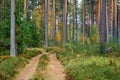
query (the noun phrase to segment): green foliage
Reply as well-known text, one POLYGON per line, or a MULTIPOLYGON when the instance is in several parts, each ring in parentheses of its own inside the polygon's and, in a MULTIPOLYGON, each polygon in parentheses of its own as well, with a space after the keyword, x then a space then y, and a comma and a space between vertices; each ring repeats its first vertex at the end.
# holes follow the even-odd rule
POLYGON ((94 25, 93 27, 92 25, 90 38, 91 39, 91 43, 99 43, 99 31, 98 26, 94 25))
POLYGON ((19 26, 18 24, 18 27, 16 31, 18 31, 15 33, 17 33, 16 37, 18 49, 18 53, 19 52, 23 51, 24 48, 31 47, 37 47, 38 46, 37 42, 38 44, 38 37, 35 26, 34 25, 32 22, 22 21, 21 22, 19 26))
POLYGON ((67 79, 70 80, 119 80, 120 78, 119 73, 120 75, 120 57, 113 56, 109 56, 103 57, 105 56, 99 56, 99 45, 97 44, 89 44, 91 45, 85 44, 81 44, 78 42, 71 42, 73 43, 68 43, 62 47, 53 48, 49 49, 49 51, 52 50, 57 53, 57 56, 58 58, 65 67, 66 73, 68 74, 67 79))
POLYGON ((38 36, 38 44, 39 44, 39 46, 42 46, 44 44, 44 14, 43 14, 42 9, 44 8, 41 6, 41 8, 39 9, 39 8, 35 8, 33 11, 35 12, 33 13, 33 21, 34 21, 37 30, 36 31, 39 36, 38 36), (40 10, 41 9, 41 10, 40 10))
POLYGON ((120 63, 116 63, 120 60, 114 58, 110 59, 112 58, 100 57, 93 56, 91 57, 81 57, 74 59, 70 60, 67 65, 65 64, 67 71, 72 78, 76 80, 87 80, 91 79, 94 80, 119 80, 120 76, 119 77, 120 71, 120 63))
POLYGON ((35 56, 42 53, 42 49, 36 48, 27 48, 27 50, 26 48, 20 56, 22 56, 28 59, 30 59, 35 56))
MULTIPOLYGON (((10 42, 9 44, 10 41, 9 39, 10 37, 10 6, 9 8, 10 4, 10 1, 4 0, 6 7, 2 8, 4 7, 1 7, 0 16, 0 52, 5 50, 8 49, 9 49, 10 42)), ((1 1, 0 6, 2 6, 2 2, 1 1)))
MULTIPOLYGON (((0 56, 0 80, 11 80, 9 79, 13 80, 10 78, 14 77, 15 74, 18 73, 17 69, 25 66, 25 64, 27 64, 29 59, 30 59, 39 54, 43 52, 43 49, 33 48, 28 48, 24 50, 24 52, 17 57, 4 56, 0 56)), ((42 60, 47 58, 45 57, 43 57, 42 60)))
POLYGON ((43 72, 47 67, 48 63, 49 59, 48 61, 48 56, 46 55, 42 55, 40 59, 39 58, 39 63, 37 68, 36 71, 36 72, 33 78, 31 79, 34 80, 44 80, 43 72))
MULTIPOLYGON (((23 18, 24 10, 23 11, 24 1, 22 0, 16 0, 16 8, 15 12, 16 22, 16 44, 18 53, 21 53, 22 52, 24 48, 29 47, 38 47, 39 43, 38 45, 39 39, 39 34, 37 34, 37 29, 35 24, 34 21, 29 20, 31 19, 25 19, 23 18)), ((10 1, 5 0, 5 7, 4 7, 1 9, 2 11, 0 15, 2 15, 2 17, 0 21, 0 37, 1 35, 0 40, 0 52, 4 52, 5 51, 10 49, 10 1)), ((1 4, 0 2, 0 6, 2 6, 1 4)), ((1 56, 1 53, 0 54, 1 56)))
POLYGON ((17 73, 17 68, 25 66, 26 63, 28 63, 28 60, 23 57, 19 57, 15 58, 13 57, 11 57, 5 60, 0 63, 0 80, 8 80, 12 77, 17 73))

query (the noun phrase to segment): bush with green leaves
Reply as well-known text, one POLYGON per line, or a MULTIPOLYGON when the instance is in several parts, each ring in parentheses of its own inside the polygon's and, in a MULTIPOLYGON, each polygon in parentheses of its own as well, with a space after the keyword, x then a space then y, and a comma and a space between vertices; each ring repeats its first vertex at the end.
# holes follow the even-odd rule
MULTIPOLYGON (((33 20, 32 22, 32 20, 28 18, 24 19, 23 14, 24 16, 24 9, 23 11, 24 1, 22 0, 16 0, 15 16, 16 20, 15 18, 16 27, 15 25, 16 29, 16 44, 18 53, 20 53, 25 49, 23 48, 30 47, 37 47, 39 46, 38 41, 39 43, 39 37, 40 37, 38 33, 37 35, 37 29, 35 24, 33 20)), ((3 16, 0 19, 0 52, 1 52, 5 51, 10 49, 10 1, 5 0, 4 2, 6 3, 4 3, 5 5, 6 6, 1 9, 0 7, 0 10, 2 10, 0 14, 0 16, 3 16)), ((0 5, 2 5, 1 2, 0 5)), ((1 56, 1 53, 0 54, 1 56)))
POLYGON ((39 54, 43 53, 43 49, 35 48, 28 48, 24 50, 22 54, 19 55, 22 56, 28 59, 32 59, 30 58, 34 57, 39 54))

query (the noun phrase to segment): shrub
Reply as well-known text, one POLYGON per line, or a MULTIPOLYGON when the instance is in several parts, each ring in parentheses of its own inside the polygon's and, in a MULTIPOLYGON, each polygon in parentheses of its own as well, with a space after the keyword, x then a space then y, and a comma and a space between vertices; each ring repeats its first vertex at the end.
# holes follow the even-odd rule
POLYGON ((43 49, 35 48, 28 48, 26 49, 25 49, 21 55, 22 56, 28 59, 30 59, 35 56, 42 53, 43 51, 43 49))

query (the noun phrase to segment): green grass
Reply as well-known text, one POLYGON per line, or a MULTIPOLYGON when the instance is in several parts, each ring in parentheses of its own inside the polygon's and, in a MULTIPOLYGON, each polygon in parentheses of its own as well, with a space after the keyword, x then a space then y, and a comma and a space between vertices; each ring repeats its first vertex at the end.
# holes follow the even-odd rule
POLYGON ((11 76, 12 77, 17 73, 18 73, 17 69, 21 67, 24 67, 26 63, 27 65, 28 61, 26 58, 22 57, 15 57, 17 58, 13 57, 11 57, 5 60, 0 63, 0 80, 10 80, 11 76))
POLYGON ((101 56, 99 52, 99 45, 95 44, 87 45, 87 44, 85 45, 77 43, 70 43, 72 44, 67 44, 62 47, 58 47, 50 48, 49 50, 56 52, 57 54, 58 59, 59 59, 64 66, 67 74, 68 76, 67 75, 67 80, 119 80, 120 78, 120 57, 115 55, 110 55, 113 54, 117 54, 115 53, 119 54, 118 52, 114 53, 112 53, 104 55, 101 56))
POLYGON ((42 49, 36 48, 27 48, 29 49, 25 49, 24 52, 16 57, 4 56, 0 56, 0 80, 11 80, 9 79, 13 80, 10 78, 14 77, 14 75, 18 73, 18 69, 21 68, 22 68, 27 64, 30 59, 37 55, 42 53, 44 51, 42 49))
POLYGON ((22 56, 28 59, 32 59, 31 58, 36 56, 37 55, 42 53, 43 51, 43 49, 37 48, 28 48, 26 49, 22 52, 23 53, 19 55, 22 56))
POLYGON ((32 80, 44 80, 44 71, 47 67, 48 63, 49 59, 48 61, 48 56, 46 55, 42 55, 40 59, 39 58, 39 63, 37 68, 36 71, 35 75, 33 76, 32 80))

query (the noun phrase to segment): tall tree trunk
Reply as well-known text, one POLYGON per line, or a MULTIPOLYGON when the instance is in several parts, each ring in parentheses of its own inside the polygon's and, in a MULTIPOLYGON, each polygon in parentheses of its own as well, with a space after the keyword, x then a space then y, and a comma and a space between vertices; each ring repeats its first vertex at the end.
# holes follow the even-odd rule
POLYGON ((113 36, 114 40, 117 40, 117 0, 115 0, 113 1, 114 5, 113 3, 114 6, 113 11, 114 9, 114 13, 113 16, 114 14, 113 23, 114 24, 113 31, 113 36))
POLYGON ((85 33, 85 0, 82 0, 82 34, 83 44, 85 40, 84 41, 85 33))
POLYGON ((66 23, 67 19, 67 0, 64 0, 64 4, 63 9, 64 7, 63 12, 63 43, 66 43, 66 40, 67 36, 66 38, 67 34, 66 32, 67 26, 67 21, 66 23))
POLYGON ((113 7, 114 9, 113 4, 113 0, 111 2, 112 7, 111 5, 111 22, 110 31, 110 35, 111 35, 110 39, 113 40, 113 12, 114 14, 113 7))
POLYGON ((76 30, 77 32, 76 28, 77 30, 76 26, 77 22, 76 24, 76 5, 75 7, 76 3, 76 0, 74 0, 73 3, 73 41, 77 40, 76 39, 76 34, 77 33, 76 30))
POLYGON ((97 17, 96 15, 96 21, 98 27, 100 23, 100 17, 101 5, 101 0, 97 0, 97 4, 96 13, 97 17))
POLYGON ((14 56, 15 57, 16 56, 16 52, 15 41, 15 0, 11 0, 11 38, 10 36, 11 43, 10 52, 10 56, 14 56))
POLYGON ((52 28, 51 33, 52 31, 51 35, 52 43, 52 45, 54 40, 55 34, 55 23, 56 23, 55 19, 56 21, 55 16, 55 0, 52 0, 52 28))
POLYGON ((94 3, 91 3, 91 26, 95 25, 94 24, 94 3))
POLYGON ((78 20, 77 22, 78 17, 77 14, 78 16, 77 11, 77 5, 78 7, 77 3, 78 5, 77 0, 75 0, 75 6, 76 4, 75 9, 75 11, 76 15, 75 13, 76 21, 76 26, 75 31, 76 29, 75 36, 75 40, 79 39, 78 38, 78 20))
POLYGON ((106 1, 106 29, 107 35, 106 33, 107 39, 108 42, 109 40, 109 32, 108 19, 108 6, 106 1))
POLYGON ((27 0, 24 0, 24 18, 28 17, 27 16, 27 0))
POLYGON ((60 30, 60 0, 58 0, 58 33, 60 30))
POLYGON ((45 46, 48 47, 48 0, 45 0, 45 46))
POLYGON ((100 32, 100 51, 101 53, 105 53, 105 49, 106 35, 106 0, 101 0, 102 2, 101 12, 100 17, 100 30, 99 28, 100 32))
POLYGON ((108 34, 107 38, 108 36, 108 41, 110 41, 112 36, 111 33, 111 26, 112 22, 111 24, 112 20, 112 1, 108 0, 108 11, 107 9, 108 13, 108 34))
POLYGON ((88 14, 89 12, 88 17, 88 32, 87 30, 88 34, 88 38, 89 36, 90 38, 91 28, 90 22, 91 22, 90 18, 91 10, 89 10, 88 14))
POLYGON ((120 0, 118 0, 118 43, 120 47, 120 0))

